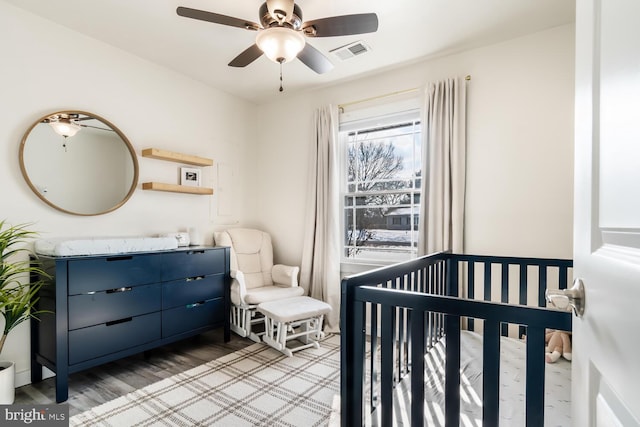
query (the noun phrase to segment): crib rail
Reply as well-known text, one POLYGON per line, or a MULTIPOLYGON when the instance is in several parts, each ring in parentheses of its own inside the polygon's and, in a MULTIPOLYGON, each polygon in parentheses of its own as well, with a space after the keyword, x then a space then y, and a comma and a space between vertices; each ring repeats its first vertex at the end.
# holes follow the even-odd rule
MULTIPOLYGON (((545 294, 546 288, 557 289, 567 289, 572 273, 572 260, 536 258, 483 256, 473 255, 452 255, 452 264, 458 271, 460 296, 467 299, 480 299, 486 301, 499 301, 503 303, 542 307, 546 307, 545 294), (510 291, 513 287, 517 291, 514 296, 510 291)), ((475 319, 468 319, 467 330, 475 330, 475 319)), ((508 336, 508 325, 504 322, 501 326, 501 335, 508 336)), ((525 327, 521 324, 518 328, 517 337, 522 337, 525 333, 525 327)))
POLYGON ((411 379, 411 425, 422 425, 424 410, 424 354, 444 336, 446 346, 445 393, 445 424, 458 426, 460 417, 460 332, 462 328, 474 330, 476 326, 475 319, 481 319, 483 328, 483 425, 498 425, 499 353, 500 336, 508 334, 508 324, 518 325, 518 334, 527 333, 526 425, 543 425, 544 413, 544 334, 546 328, 571 330, 571 315, 566 313, 526 305, 545 307, 544 292, 549 287, 564 289, 572 272, 570 260, 480 256, 440 253, 346 278, 342 282, 341 328, 342 334, 341 409, 342 425, 363 425, 365 418, 364 407, 379 411, 381 425, 392 425, 393 386, 409 374, 411 379))

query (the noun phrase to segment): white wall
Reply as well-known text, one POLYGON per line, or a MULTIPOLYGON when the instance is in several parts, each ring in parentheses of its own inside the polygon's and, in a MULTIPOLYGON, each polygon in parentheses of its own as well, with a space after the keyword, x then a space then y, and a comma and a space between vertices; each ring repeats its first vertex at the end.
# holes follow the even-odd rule
MULTIPOLYGON (((306 199, 307 159, 313 135, 313 110, 321 105, 347 103, 424 85, 428 82, 454 76, 473 76, 468 86, 468 160, 465 252, 477 254, 553 257, 572 257, 573 143, 573 93, 574 27, 567 25, 498 44, 390 70, 383 73, 299 95, 287 96, 259 108, 259 143, 255 146, 251 181, 258 183, 250 189, 253 195, 246 220, 270 231, 274 235, 276 256, 282 262, 296 264, 300 262, 304 229, 303 222, 306 199)), ((337 65, 348 67, 349 62, 337 65)))
MULTIPOLYGON (((34 16, 0 1, 0 52, 2 59, 0 70, 0 217, 12 223, 35 222, 34 228, 44 237, 71 236, 114 236, 151 235, 196 226, 210 242, 213 230, 220 227, 220 219, 209 209, 216 206, 216 197, 146 191, 141 191, 141 184, 124 207, 105 215, 84 217, 66 214, 51 208, 32 193, 21 175, 18 159, 19 144, 24 133, 34 121, 48 113, 68 109, 92 112, 112 122, 128 137, 138 154, 143 148, 154 147, 212 158, 231 169, 235 178, 230 199, 235 216, 223 218, 224 222, 243 221, 245 187, 247 144, 253 140, 252 127, 246 125, 255 121, 255 106, 218 90, 213 89, 168 70, 34 16)), ((29 336, 28 321, 10 334, 1 358, 17 361, 17 385, 29 382, 29 336)), ((140 182, 155 181, 178 183, 179 164, 139 157, 140 182)), ((211 185, 216 167, 203 169, 204 185, 211 185)))

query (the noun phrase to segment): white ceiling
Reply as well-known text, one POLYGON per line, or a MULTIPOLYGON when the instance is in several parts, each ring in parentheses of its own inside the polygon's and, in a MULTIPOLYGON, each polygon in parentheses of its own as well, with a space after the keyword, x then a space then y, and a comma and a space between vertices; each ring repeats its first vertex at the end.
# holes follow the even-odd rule
MULTIPOLYGON (((336 67, 326 74, 318 75, 297 60, 283 66, 285 93, 321 86, 434 56, 494 43, 574 21, 575 0, 298 0, 305 21, 337 15, 375 12, 380 20, 377 33, 306 40, 330 58, 336 67), (328 52, 333 49, 360 40, 371 46, 371 51, 343 62, 328 52)), ((263 56, 245 68, 233 68, 226 66, 236 55, 254 43, 256 32, 180 17, 174 12, 179 5, 258 22, 258 9, 264 0, 3 0, 9 3, 153 62, 160 64, 212 86, 257 103, 265 102, 278 94, 279 66, 263 56)))

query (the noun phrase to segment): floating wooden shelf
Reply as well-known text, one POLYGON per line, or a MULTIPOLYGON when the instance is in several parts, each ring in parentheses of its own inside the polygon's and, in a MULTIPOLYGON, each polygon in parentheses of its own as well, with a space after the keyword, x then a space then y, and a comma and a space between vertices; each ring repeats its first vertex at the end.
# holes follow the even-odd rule
MULTIPOLYGON (((142 149, 142 156, 150 158, 198 166, 213 166, 213 161, 212 159, 164 150, 154 148, 142 149)), ((197 187, 163 183, 153 182, 142 183, 142 190, 148 190, 170 192, 204 195, 213 195, 213 189, 205 187, 197 187)))
POLYGON ((142 184, 143 190, 149 190, 171 192, 184 193, 204 195, 213 195, 213 189, 205 187, 196 187, 162 183, 154 182, 148 182, 142 184))
POLYGON ((198 166, 213 166, 213 160, 208 158, 201 157, 163 150, 154 148, 150 148, 142 150, 142 156, 145 157, 157 159, 198 166))

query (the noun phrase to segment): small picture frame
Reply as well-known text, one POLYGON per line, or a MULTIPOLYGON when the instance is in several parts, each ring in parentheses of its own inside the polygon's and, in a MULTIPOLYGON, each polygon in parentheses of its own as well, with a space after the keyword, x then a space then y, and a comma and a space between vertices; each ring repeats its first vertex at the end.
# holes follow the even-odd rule
POLYGON ((201 170, 196 168, 181 167, 181 175, 180 184, 184 186, 201 187, 201 170))

